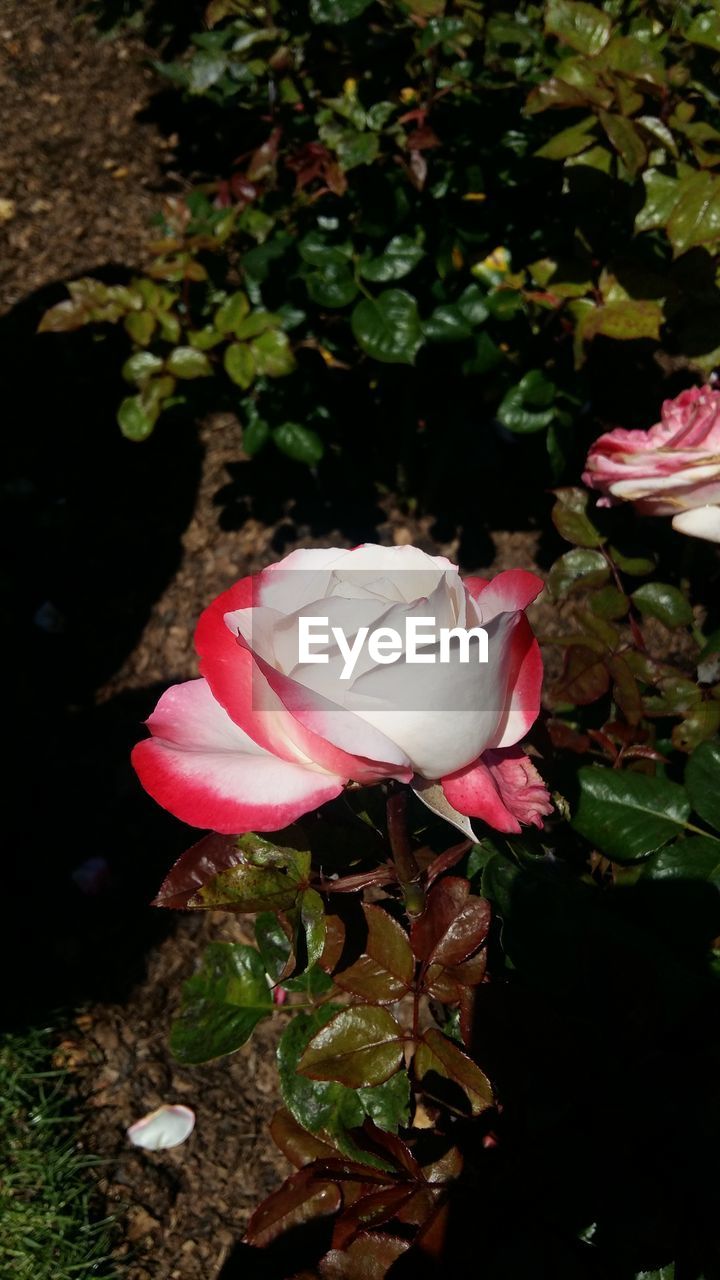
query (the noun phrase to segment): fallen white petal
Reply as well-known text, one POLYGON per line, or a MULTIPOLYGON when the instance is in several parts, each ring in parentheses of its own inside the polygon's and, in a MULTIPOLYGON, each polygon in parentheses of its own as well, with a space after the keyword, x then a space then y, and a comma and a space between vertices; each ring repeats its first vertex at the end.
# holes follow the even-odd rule
POLYGON ((686 510, 673 517, 672 524, 674 529, 684 534, 713 542, 720 543, 720 506, 714 505, 707 505, 686 510))
POLYGON ((140 1119, 127 1129, 127 1137, 132 1144, 150 1150, 163 1150, 178 1146, 188 1138, 195 1125, 195 1113, 186 1106, 165 1104, 140 1119))

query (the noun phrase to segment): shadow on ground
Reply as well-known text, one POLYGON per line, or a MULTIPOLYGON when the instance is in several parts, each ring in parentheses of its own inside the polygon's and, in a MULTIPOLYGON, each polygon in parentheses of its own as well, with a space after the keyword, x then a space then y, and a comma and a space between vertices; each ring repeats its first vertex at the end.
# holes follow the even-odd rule
POLYGON ((122 694, 97 707, 94 696, 136 644, 153 603, 178 566, 181 534, 191 516, 201 460, 193 422, 179 421, 140 447, 123 439, 114 421, 121 361, 114 333, 101 342, 92 333, 35 336, 40 315, 65 292, 53 286, 28 298, 0 321, 0 344, 5 358, 4 403, 15 406, 5 419, 3 512, 7 659, 7 724, 14 724, 6 773, 5 972, 12 974, 3 998, 7 1018, 30 1018, 57 1004, 121 996, 142 971, 144 950, 166 923, 146 905, 171 857, 188 842, 185 831, 143 796, 128 765, 128 753, 152 700, 152 691, 122 694))

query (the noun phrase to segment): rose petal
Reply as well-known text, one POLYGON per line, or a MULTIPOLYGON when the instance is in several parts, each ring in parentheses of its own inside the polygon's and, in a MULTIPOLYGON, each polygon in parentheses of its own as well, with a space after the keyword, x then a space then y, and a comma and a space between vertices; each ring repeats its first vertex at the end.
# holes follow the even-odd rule
POLYGON ((131 1144, 152 1151, 171 1149, 183 1143, 192 1132, 195 1126, 195 1112, 190 1108, 180 1104, 164 1104, 134 1123, 125 1131, 131 1144))
POLYGON ((675 530, 687 535, 720 544, 720 506, 714 506, 697 507, 678 514, 672 519, 672 525, 675 530))

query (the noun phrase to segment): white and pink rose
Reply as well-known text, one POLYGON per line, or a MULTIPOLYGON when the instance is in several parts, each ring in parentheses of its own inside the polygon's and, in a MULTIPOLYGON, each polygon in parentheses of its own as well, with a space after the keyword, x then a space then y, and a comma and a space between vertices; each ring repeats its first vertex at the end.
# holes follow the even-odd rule
POLYGON ((512 569, 491 579, 462 578, 446 558, 430 556, 415 548, 365 545, 351 551, 334 548, 295 551, 279 563, 240 581, 217 598, 202 615, 195 636, 202 678, 171 687, 163 694, 147 724, 152 736, 134 747, 133 762, 143 786, 162 805, 189 824, 225 833, 277 830, 340 794, 350 782, 366 785, 391 779, 414 784, 425 799, 429 783, 440 783, 445 802, 460 815, 482 819, 500 831, 519 832, 521 823, 541 826, 552 805, 534 765, 518 746, 539 714, 542 659, 524 610, 542 589, 542 581, 532 573, 512 569), (378 664, 363 650, 349 678, 340 678, 345 659, 331 637, 324 665, 298 661, 298 632, 301 618, 324 617, 351 639, 363 628, 404 630, 409 620, 431 617, 449 628, 483 628, 488 639, 486 663, 461 661, 456 649, 446 661, 416 666, 404 654, 378 664))
POLYGON ((618 428, 599 437, 590 449, 583 478, 585 484, 605 494, 602 504, 631 500, 641 515, 672 516, 673 528, 680 532, 714 542, 720 542, 720 392, 707 387, 690 389, 663 403, 660 422, 645 431, 618 428))

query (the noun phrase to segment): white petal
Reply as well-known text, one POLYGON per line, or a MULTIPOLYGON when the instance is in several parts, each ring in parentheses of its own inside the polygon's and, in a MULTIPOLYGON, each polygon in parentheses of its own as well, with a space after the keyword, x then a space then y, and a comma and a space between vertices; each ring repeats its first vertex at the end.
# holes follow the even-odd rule
POLYGON ((476 842, 477 838, 472 827, 470 818, 458 812, 450 803, 446 797, 440 782, 431 782, 417 776, 413 779, 412 786, 417 797, 436 815, 443 818, 456 828, 460 833, 476 842))
POLYGON ((708 505, 691 509, 680 513, 673 518, 672 525, 675 530, 684 534, 720 544, 720 506, 712 506, 708 505))
POLYGON ((164 1104, 137 1121, 127 1129, 127 1136, 131 1144, 150 1150, 164 1150, 178 1146, 188 1138, 195 1126, 195 1114, 193 1110, 183 1105, 174 1105, 164 1104))

